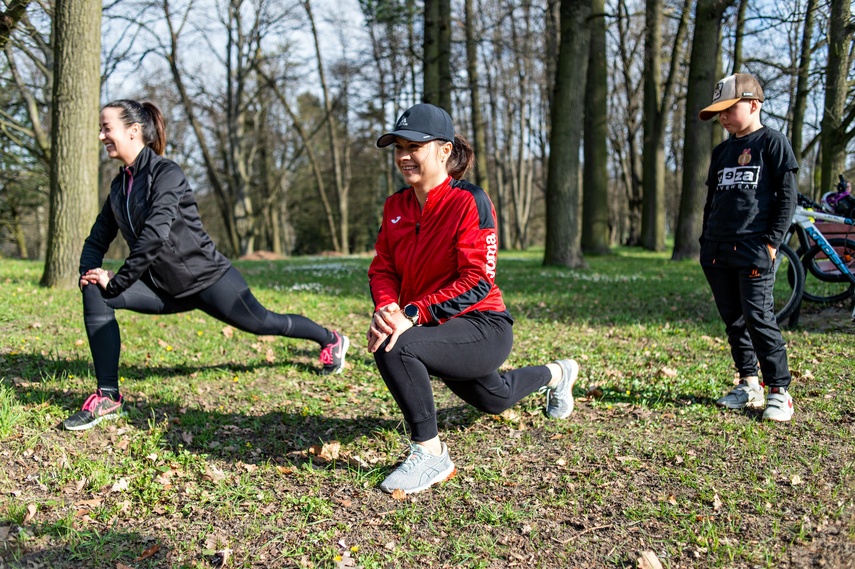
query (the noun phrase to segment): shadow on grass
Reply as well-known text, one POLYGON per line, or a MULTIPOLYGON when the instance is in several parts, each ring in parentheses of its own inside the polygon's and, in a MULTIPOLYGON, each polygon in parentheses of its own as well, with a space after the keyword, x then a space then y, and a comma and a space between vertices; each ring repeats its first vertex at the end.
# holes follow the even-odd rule
POLYGON ((38 524, 28 524, 26 530, 15 524, 5 526, 12 539, 5 542, 4 550, 0 552, 0 567, 36 568, 41 567, 114 567, 122 563, 136 568, 151 567, 163 567, 168 560, 169 547, 159 543, 152 537, 148 537, 138 532, 127 532, 110 530, 78 529, 64 519, 54 523, 38 524), (66 545, 53 547, 41 545, 45 540, 51 538, 63 541, 66 545))
MULTIPOLYGON (((162 398, 130 393, 124 407, 126 422, 136 429, 146 431, 157 425, 164 431, 164 441, 177 453, 183 450, 235 462, 254 463, 288 460, 295 465, 312 460, 306 452, 309 447, 335 441, 345 445, 365 436, 387 436, 391 433, 405 434, 402 420, 376 416, 375 411, 350 402, 320 411, 293 407, 258 413, 229 411, 229 397, 227 393, 202 398, 194 392, 188 392, 185 399, 170 397, 162 398)), ((33 381, 14 381, 16 397, 21 404, 34 407, 50 401, 71 413, 81 407, 83 392, 52 388, 37 379, 33 381)), ((39 370, 50 377, 61 373, 88 373, 88 362, 80 359, 52 360, 37 354, 15 355, 13 367, 39 370)), ((227 368, 232 372, 251 371, 263 367, 275 367, 276 364, 261 363, 257 365, 181 366, 136 368, 121 366, 120 373, 132 377, 138 371, 147 377, 171 377, 176 374, 188 375, 201 370, 227 368)), ((437 411, 437 419, 441 429, 467 428, 483 414, 468 405, 442 406, 437 411)), ((298 364, 294 367, 317 372, 315 368, 298 364)), ((56 429, 62 431, 62 424, 57 422, 56 429)), ((11 377, 22 376, 19 371, 11 377)))

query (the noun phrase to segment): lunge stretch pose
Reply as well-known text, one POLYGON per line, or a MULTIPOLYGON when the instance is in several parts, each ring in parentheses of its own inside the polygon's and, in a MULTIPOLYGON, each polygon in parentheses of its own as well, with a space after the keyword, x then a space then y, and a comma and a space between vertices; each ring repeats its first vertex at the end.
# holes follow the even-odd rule
POLYGON ((413 443, 408 458, 382 482, 381 489, 390 493, 398 489, 408 493, 419 492, 450 477, 455 470, 446 445, 439 437, 431 376, 439 378, 459 397, 482 412, 499 414, 533 392, 543 389, 547 392, 547 413, 554 418, 567 418, 573 410, 572 388, 578 373, 578 364, 570 359, 498 373, 513 344, 512 319, 505 307, 500 290, 495 284, 498 246, 495 211, 487 194, 479 186, 460 180, 475 158, 466 140, 454 133, 450 116, 442 108, 420 103, 403 113, 396 123, 395 130, 378 138, 377 147, 395 146, 395 161, 408 186, 387 198, 369 276, 375 311, 367 335, 369 351, 373 352, 380 374, 403 413, 413 443))
POLYGON ((763 419, 788 422, 793 417, 793 401, 789 392, 790 376, 785 342, 776 322, 772 294, 775 276, 775 259, 791 221, 797 199, 797 162, 788 140, 781 133, 760 124, 760 112, 764 97, 762 88, 752 75, 738 73, 724 78, 716 85, 712 104, 699 113, 700 120, 708 120, 716 116, 731 136, 713 150, 707 182, 708 194, 704 211, 700 261, 725 327, 733 359, 740 378, 739 384, 715 403, 724 408, 765 407, 763 419), (767 399, 758 378, 758 360, 763 379, 770 392, 767 399))
POLYGON ((80 286, 83 298, 84 321, 97 379, 97 390, 85 402, 82 409, 64 421, 65 428, 71 430, 88 429, 105 419, 115 418, 121 413, 122 397, 119 392, 118 371, 121 341, 114 309, 125 309, 148 314, 175 313, 198 309, 241 330, 260 335, 277 335, 316 341, 321 348, 320 358, 324 375, 342 372, 349 339, 300 315, 274 313, 263 307, 255 298, 242 276, 217 249, 202 225, 193 192, 179 166, 162 156, 166 145, 165 125, 161 112, 153 104, 120 99, 106 105, 100 113, 100 138, 109 157, 124 164, 111 184, 110 193, 85 242, 80 259, 80 286), (131 252, 116 273, 101 268, 103 257, 120 231, 131 252))

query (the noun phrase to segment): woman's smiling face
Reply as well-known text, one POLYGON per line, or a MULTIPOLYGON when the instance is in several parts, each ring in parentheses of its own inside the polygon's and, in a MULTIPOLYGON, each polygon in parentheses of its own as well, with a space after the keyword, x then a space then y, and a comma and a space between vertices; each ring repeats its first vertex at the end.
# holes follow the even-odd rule
POLYGON ((446 163, 451 152, 452 146, 451 142, 439 141, 417 142, 396 137, 395 146, 395 161, 406 183, 412 186, 427 190, 437 186, 447 178, 448 174, 446 163))
POLYGON ((139 152, 144 147, 140 126, 136 123, 127 128, 121 118, 122 108, 106 107, 100 113, 100 124, 99 139, 104 146, 107 153, 110 158, 119 160, 128 165, 132 164, 139 152))

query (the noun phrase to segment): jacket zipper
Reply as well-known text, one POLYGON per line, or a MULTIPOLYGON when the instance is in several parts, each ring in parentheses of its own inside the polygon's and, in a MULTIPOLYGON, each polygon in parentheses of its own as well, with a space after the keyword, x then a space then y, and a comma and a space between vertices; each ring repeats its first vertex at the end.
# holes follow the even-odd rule
POLYGON ((130 212, 130 196, 133 183, 133 176, 129 174, 127 169, 124 175, 130 175, 130 182, 126 192, 126 212, 130 228, 135 237, 138 237, 132 222, 130 212))

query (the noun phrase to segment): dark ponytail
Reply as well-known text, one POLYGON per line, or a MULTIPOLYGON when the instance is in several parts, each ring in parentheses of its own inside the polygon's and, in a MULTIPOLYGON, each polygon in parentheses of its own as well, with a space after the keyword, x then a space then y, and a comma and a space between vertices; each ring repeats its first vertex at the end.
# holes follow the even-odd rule
POLYGON ((140 103, 136 101, 127 99, 111 101, 103 108, 117 108, 121 110, 119 118, 127 128, 136 123, 141 125, 144 143, 151 148, 157 154, 163 156, 167 142, 164 118, 160 110, 153 104, 149 102, 140 103))
POLYGON ((453 147, 447 163, 447 169, 450 176, 457 180, 461 180, 472 165, 474 161, 474 151, 466 139, 459 134, 455 134, 455 139, 453 142, 453 147))

